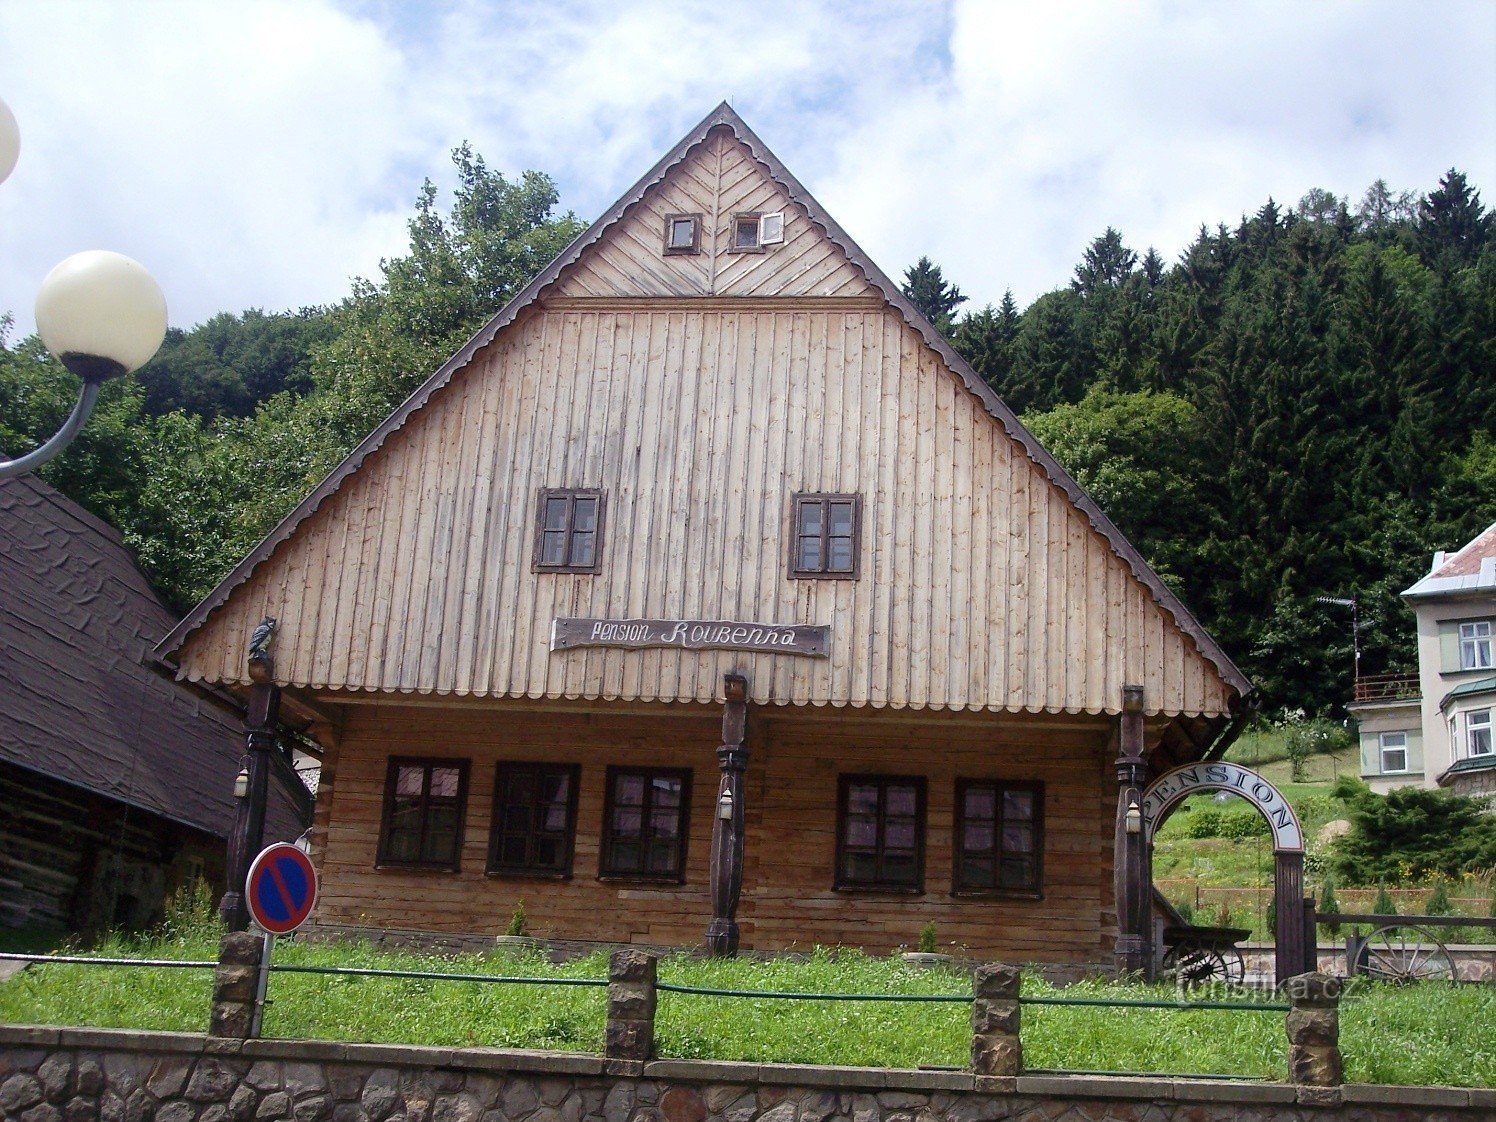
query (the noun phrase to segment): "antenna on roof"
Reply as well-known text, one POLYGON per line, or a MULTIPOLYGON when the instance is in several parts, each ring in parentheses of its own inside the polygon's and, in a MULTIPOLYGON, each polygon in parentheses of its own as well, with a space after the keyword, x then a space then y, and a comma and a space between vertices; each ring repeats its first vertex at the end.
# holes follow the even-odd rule
POLYGON ((1321 595, 1316 597, 1316 602, 1350 608, 1352 613, 1354 666, 1353 671, 1353 682, 1359 682, 1360 675, 1361 649, 1359 641, 1359 630, 1358 601, 1354 595, 1348 598, 1321 595))

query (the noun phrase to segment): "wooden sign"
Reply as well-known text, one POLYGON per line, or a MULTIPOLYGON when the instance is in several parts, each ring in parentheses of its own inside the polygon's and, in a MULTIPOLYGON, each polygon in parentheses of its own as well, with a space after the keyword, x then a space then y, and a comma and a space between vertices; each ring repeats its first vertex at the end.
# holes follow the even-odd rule
POLYGON ((557 618, 553 621, 551 651, 593 646, 638 649, 675 647, 694 650, 724 649, 820 658, 829 657, 829 625, 788 625, 683 619, 661 620, 639 619, 617 620, 586 618, 557 618))

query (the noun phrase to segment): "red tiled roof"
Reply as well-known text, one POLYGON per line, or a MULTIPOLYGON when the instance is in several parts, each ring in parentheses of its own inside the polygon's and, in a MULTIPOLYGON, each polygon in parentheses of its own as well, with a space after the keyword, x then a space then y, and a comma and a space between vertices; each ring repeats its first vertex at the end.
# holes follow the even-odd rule
POLYGON ((1479 573, 1482 560, 1487 557, 1496 557, 1496 522, 1446 560, 1431 576, 1437 578, 1474 575, 1479 573))

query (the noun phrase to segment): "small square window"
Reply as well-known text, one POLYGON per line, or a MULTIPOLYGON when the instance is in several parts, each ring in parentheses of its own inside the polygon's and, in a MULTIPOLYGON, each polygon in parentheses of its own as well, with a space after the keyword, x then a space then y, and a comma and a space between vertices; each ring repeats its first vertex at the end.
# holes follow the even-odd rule
POLYGON ((760 214, 756 212, 738 214, 734 216, 730 252, 762 252, 760 214))
POLYGON ((759 221, 759 241, 761 245, 780 244, 785 240, 785 217, 783 212, 761 214, 759 221))
POLYGON ((539 496, 533 569, 539 572, 595 573, 599 570, 605 507, 603 491, 595 489, 542 489, 539 496))
POLYGON ((857 579, 859 566, 860 496, 839 494, 808 494, 795 496, 792 503, 792 539, 789 576, 795 578, 857 579))
POLYGON ((676 255, 699 254, 701 247, 702 216, 697 214, 667 214, 665 218, 664 251, 666 255, 676 255))

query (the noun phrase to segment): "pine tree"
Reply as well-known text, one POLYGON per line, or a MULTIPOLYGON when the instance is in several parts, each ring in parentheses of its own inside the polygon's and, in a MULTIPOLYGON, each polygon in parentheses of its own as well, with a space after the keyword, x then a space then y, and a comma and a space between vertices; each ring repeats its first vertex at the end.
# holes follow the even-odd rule
POLYGON ((1427 195, 1420 204, 1416 229, 1417 241, 1426 263, 1432 267, 1444 269, 1461 268, 1472 264, 1491 235, 1493 216, 1485 211, 1478 192, 1471 188, 1465 175, 1452 167, 1441 180, 1438 188, 1427 195))
POLYGON ((998 309, 988 305, 979 311, 963 317, 955 328, 951 344, 972 366, 981 377, 1001 395, 1005 395, 1005 384, 1012 365, 1012 347, 1018 331, 1020 316, 1012 294, 1008 289, 998 309))
POLYGON ((920 313, 943 335, 949 338, 953 331, 953 316, 956 308, 967 299, 956 286, 946 281, 939 266, 922 255, 915 264, 906 270, 902 291, 920 313))
POLYGON ((1445 916, 1454 914, 1454 909, 1449 896, 1445 880, 1439 878, 1425 903, 1425 914, 1431 916, 1445 916))
POLYGON ((1106 289, 1117 289, 1130 276, 1137 263, 1137 254, 1126 247, 1119 231, 1108 225, 1104 234, 1094 239, 1084 252, 1082 261, 1075 270, 1072 289, 1084 297, 1094 296, 1106 289))

